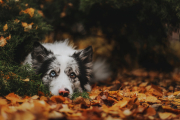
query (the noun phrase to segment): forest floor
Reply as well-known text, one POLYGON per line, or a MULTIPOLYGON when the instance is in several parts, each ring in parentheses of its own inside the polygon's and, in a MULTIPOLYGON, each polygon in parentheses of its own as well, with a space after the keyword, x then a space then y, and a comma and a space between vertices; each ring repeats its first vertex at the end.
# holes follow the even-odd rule
POLYGON ((99 86, 96 84, 92 85, 93 88, 91 92, 89 92, 89 98, 84 98, 80 96, 73 100, 65 97, 60 96, 56 96, 48 97, 44 96, 42 92, 39 92, 39 94, 34 96, 27 96, 23 98, 11 92, 9 95, 0 98, 0 119, 11 120, 44 120, 48 119, 52 120, 56 119, 61 120, 71 119, 86 120, 113 120, 128 119, 126 120, 135 119, 154 119, 158 120, 163 119, 180 119, 180 87, 179 83, 180 79, 180 74, 176 73, 166 74, 155 72, 147 72, 141 69, 138 69, 133 71, 121 74, 114 80, 110 79, 105 82, 103 86, 99 86))

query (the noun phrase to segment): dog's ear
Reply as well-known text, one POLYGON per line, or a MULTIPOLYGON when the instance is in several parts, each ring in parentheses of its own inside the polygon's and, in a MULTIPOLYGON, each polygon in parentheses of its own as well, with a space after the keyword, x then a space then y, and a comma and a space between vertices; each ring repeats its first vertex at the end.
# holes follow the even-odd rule
POLYGON ((86 48, 85 49, 80 51, 81 52, 76 53, 81 60, 86 63, 92 62, 93 51, 92 46, 90 46, 86 48))
POLYGON ((51 52, 49 51, 42 45, 38 42, 34 42, 33 49, 32 54, 31 52, 32 59, 36 59, 38 62, 42 62, 44 59, 44 58, 48 56, 51 52))

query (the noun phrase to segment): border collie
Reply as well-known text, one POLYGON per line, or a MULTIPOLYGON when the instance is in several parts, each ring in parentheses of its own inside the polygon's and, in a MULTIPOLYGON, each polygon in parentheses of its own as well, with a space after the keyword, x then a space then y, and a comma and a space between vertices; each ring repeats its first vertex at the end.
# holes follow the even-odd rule
POLYGON ((107 71, 107 67, 106 64, 105 66, 103 61, 96 61, 93 66, 92 60, 93 50, 91 46, 88 47, 82 50, 75 50, 75 46, 74 48, 72 44, 70 46, 68 40, 58 42, 50 43, 46 43, 40 44, 39 42, 35 42, 34 45, 32 52, 28 55, 23 63, 24 64, 28 63, 29 64, 30 64, 37 74, 41 74, 41 76, 43 83, 44 84, 48 86, 50 91, 53 95, 60 95, 70 97, 70 95, 74 93, 75 92, 83 92, 83 90, 87 91, 91 91, 90 81, 101 80, 107 78, 110 74, 111 73, 107 71))

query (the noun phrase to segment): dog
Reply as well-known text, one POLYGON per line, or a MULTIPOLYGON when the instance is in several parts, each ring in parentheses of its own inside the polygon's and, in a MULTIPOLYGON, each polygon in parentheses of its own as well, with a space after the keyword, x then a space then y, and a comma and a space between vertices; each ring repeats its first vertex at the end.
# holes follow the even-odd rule
POLYGON ((51 93, 51 94, 56 95, 61 95, 65 97, 71 97, 71 95, 75 92, 83 92, 83 90, 89 92, 91 91, 91 87, 90 82, 105 79, 110 75, 110 73, 107 69, 106 65, 102 64, 105 62, 101 61, 98 61, 93 64, 92 59, 93 55, 93 51, 92 46, 90 46, 82 50, 76 50, 74 46, 71 43, 70 45, 68 40, 58 42, 50 43, 44 43, 42 44, 38 42, 35 42, 33 48, 32 52, 26 57, 24 62, 22 63, 25 64, 30 64, 37 74, 41 74, 41 79, 42 77, 43 84, 48 86, 51 93), (93 76, 93 72, 94 70, 94 74, 93 76))

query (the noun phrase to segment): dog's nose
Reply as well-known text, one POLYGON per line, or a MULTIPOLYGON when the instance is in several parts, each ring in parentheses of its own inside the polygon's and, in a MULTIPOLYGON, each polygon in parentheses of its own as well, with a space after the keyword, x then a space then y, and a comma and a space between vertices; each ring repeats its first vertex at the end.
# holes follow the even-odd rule
POLYGON ((65 88, 61 88, 63 89, 59 89, 59 95, 64 96, 62 97, 67 97, 69 94, 69 89, 65 88))

